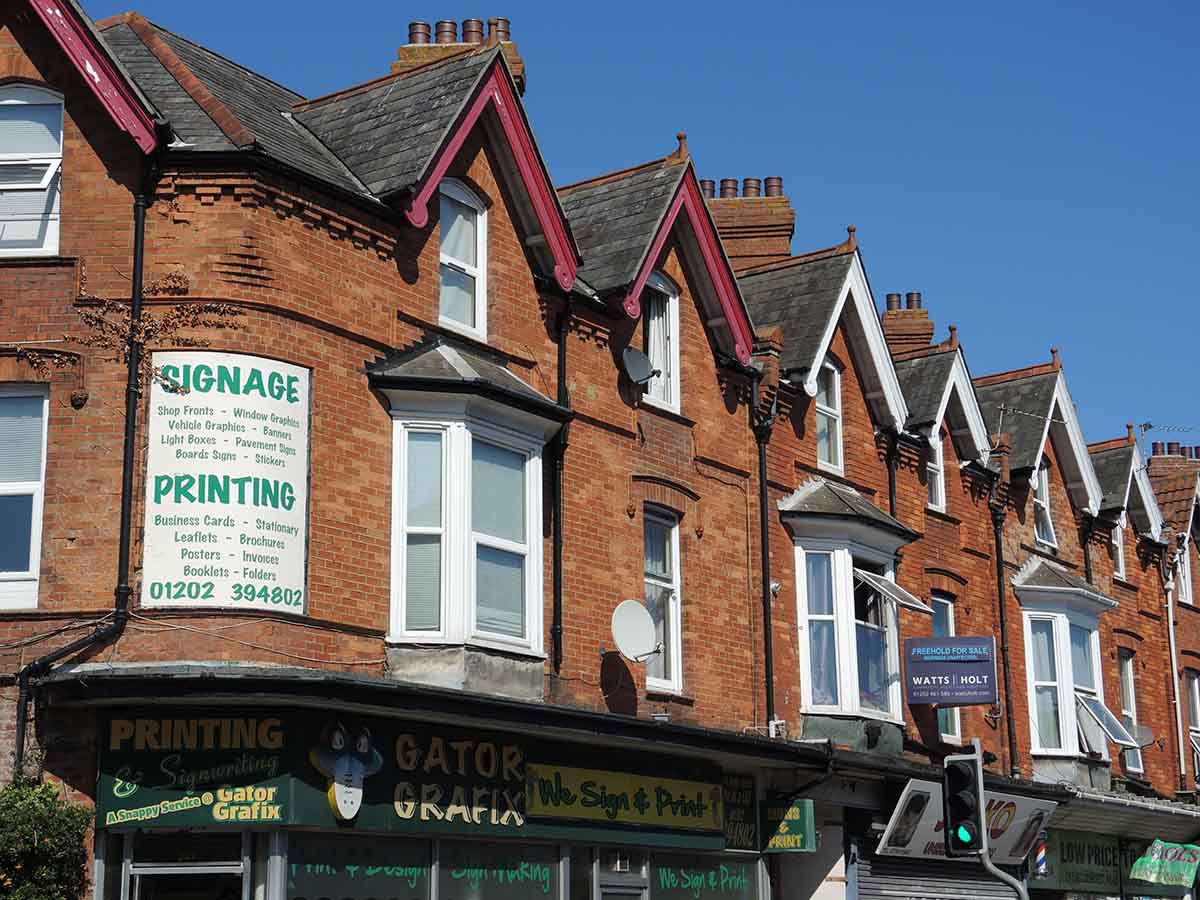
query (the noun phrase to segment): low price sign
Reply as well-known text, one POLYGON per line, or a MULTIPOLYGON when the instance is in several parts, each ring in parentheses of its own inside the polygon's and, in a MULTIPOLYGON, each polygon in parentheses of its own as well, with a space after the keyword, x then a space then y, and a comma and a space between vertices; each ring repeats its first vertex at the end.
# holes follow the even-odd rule
POLYGON ((905 675, 906 699, 909 704, 932 704, 942 707, 993 704, 997 698, 994 636, 973 637, 910 638, 905 640, 905 675))

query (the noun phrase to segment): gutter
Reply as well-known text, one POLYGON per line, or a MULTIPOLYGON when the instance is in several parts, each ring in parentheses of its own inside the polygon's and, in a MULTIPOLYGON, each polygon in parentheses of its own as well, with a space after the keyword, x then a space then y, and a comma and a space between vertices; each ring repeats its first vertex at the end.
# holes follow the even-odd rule
POLYGON ((134 197, 133 212, 134 235, 131 298, 131 323, 127 341, 127 370, 118 563, 113 618, 106 624, 98 626, 94 631, 27 664, 17 674, 18 695, 15 717, 15 735, 13 765, 13 781, 23 778, 32 680, 46 673, 53 664, 80 651, 117 640, 124 632, 128 619, 129 598, 132 592, 129 580, 131 547, 134 459, 137 430, 137 415, 141 397, 140 372, 143 346, 139 339, 142 313, 145 234, 145 217, 149 194, 158 178, 158 153, 150 158, 142 187, 134 197))

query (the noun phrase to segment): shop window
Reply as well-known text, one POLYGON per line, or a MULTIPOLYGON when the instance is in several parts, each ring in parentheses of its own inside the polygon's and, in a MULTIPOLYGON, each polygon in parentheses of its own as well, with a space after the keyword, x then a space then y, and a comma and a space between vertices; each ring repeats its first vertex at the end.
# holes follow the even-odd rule
POLYGON ((29 85, 12 84, 0 87, 0 256, 55 255, 59 248, 60 186, 62 154, 63 110, 62 98, 54 92, 29 85))
POLYGON ((1066 614, 1024 613, 1025 637, 1028 655, 1029 697, 1034 752, 1046 755, 1093 755, 1106 759, 1108 740, 1125 749, 1136 749, 1138 745, 1127 729, 1104 703, 1100 668, 1099 637, 1094 621, 1071 621, 1066 614))
MULTIPOLYGON (((955 635, 954 601, 951 595, 941 592, 934 591, 931 596, 931 606, 933 610, 933 627, 932 636, 937 637, 951 637, 955 635)), ((960 712, 958 708, 944 708, 937 711, 939 733, 944 739, 954 742, 961 742, 961 733, 960 712)))
POLYGON ((1051 512, 1051 500, 1049 470, 1047 462, 1043 461, 1036 472, 1033 505, 1035 524, 1035 535, 1038 542, 1052 547, 1056 546, 1056 541, 1051 512))
POLYGON ((48 392, 41 386, 0 385, 0 609, 36 608, 38 599, 44 494, 48 392))
POLYGON ((946 507, 946 496, 944 462, 944 449, 939 425, 933 432, 935 437, 934 444, 930 447, 926 467, 927 493, 927 506, 931 509, 944 512, 946 507))
POLYGON ((446 842, 439 843, 437 884, 439 900, 527 900, 532 897, 554 898, 559 896, 560 848, 550 846, 460 842, 446 842))
POLYGON ((652 273, 642 296, 644 350, 655 373, 647 384, 646 398, 653 403, 675 412, 680 410, 679 383, 679 291, 673 283, 660 273, 652 273))
POLYGON ((286 900, 319 900, 324 897, 342 900, 366 900, 370 898, 404 897, 408 900, 419 900, 430 897, 432 877, 432 857, 431 842, 422 840, 387 838, 366 841, 359 835, 322 832, 293 832, 288 835, 286 900))
POLYGON ((487 274, 486 251, 487 242, 486 205, 461 182, 447 178, 440 187, 440 319, 442 324, 482 340, 487 340, 487 274))
POLYGON ((647 506, 644 518, 644 585, 646 605, 653 621, 660 651, 646 660, 646 680, 648 688, 672 692, 682 691, 682 663, 681 594, 679 556, 679 520, 674 513, 647 506))
POLYGON ((484 643, 508 649, 540 652, 542 599, 540 435, 525 435, 473 421, 398 420, 395 445, 392 639, 427 642, 484 643))
POLYGON ((847 546, 823 541, 807 541, 797 548, 798 585, 801 638, 802 691, 806 710, 814 712, 849 713, 899 720, 900 692, 897 609, 901 606, 930 615, 933 611, 891 580, 891 561, 852 553, 847 546))
POLYGON ((1125 536, 1126 514, 1122 513, 1117 523, 1112 530, 1111 535, 1112 554, 1114 571, 1114 577, 1126 579, 1125 536))
MULTIPOLYGON (((1135 682, 1135 656, 1131 650, 1121 649, 1118 654, 1121 702, 1121 722, 1135 739, 1137 735, 1137 712, 1135 682)), ((1128 749, 1123 752, 1123 762, 1127 771, 1140 773, 1144 771, 1141 747, 1128 749)))
POLYGON ((817 379, 816 408, 816 431, 818 464, 822 468, 839 472, 843 471, 842 446, 842 409, 840 373, 832 364, 827 363, 822 366, 817 379))

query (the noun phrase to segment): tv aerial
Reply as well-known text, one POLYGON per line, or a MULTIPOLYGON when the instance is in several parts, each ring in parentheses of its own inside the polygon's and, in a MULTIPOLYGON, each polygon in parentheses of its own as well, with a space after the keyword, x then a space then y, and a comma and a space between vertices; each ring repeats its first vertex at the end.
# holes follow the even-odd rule
POLYGON ((662 374, 661 370, 653 368, 651 361, 646 354, 632 346, 627 346, 622 355, 622 361, 625 372, 634 383, 640 386, 644 386, 654 377, 662 374))
POLYGON ((611 623, 612 636, 621 655, 632 662, 643 662, 649 657, 662 652, 664 644, 656 638, 653 619, 642 602, 636 599, 628 599, 618 604, 613 612, 611 623))

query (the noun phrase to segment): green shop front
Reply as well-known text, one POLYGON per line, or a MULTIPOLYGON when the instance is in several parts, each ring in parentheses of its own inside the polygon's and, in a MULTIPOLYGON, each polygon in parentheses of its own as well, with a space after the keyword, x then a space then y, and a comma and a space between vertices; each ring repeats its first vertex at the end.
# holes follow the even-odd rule
POLYGON ((96 900, 476 900, 641 898, 645 900, 756 900, 770 896, 760 849, 760 781, 752 767, 738 772, 697 755, 658 755, 636 746, 606 746, 419 720, 339 712, 329 708, 153 707, 104 710, 98 724, 96 900))
POLYGON ((1102 898, 1186 898, 1192 894, 1200 855, 1200 848, 1192 845, 1072 830, 1051 828, 1045 834, 1030 859, 1028 886, 1032 900, 1098 900, 1102 898))

